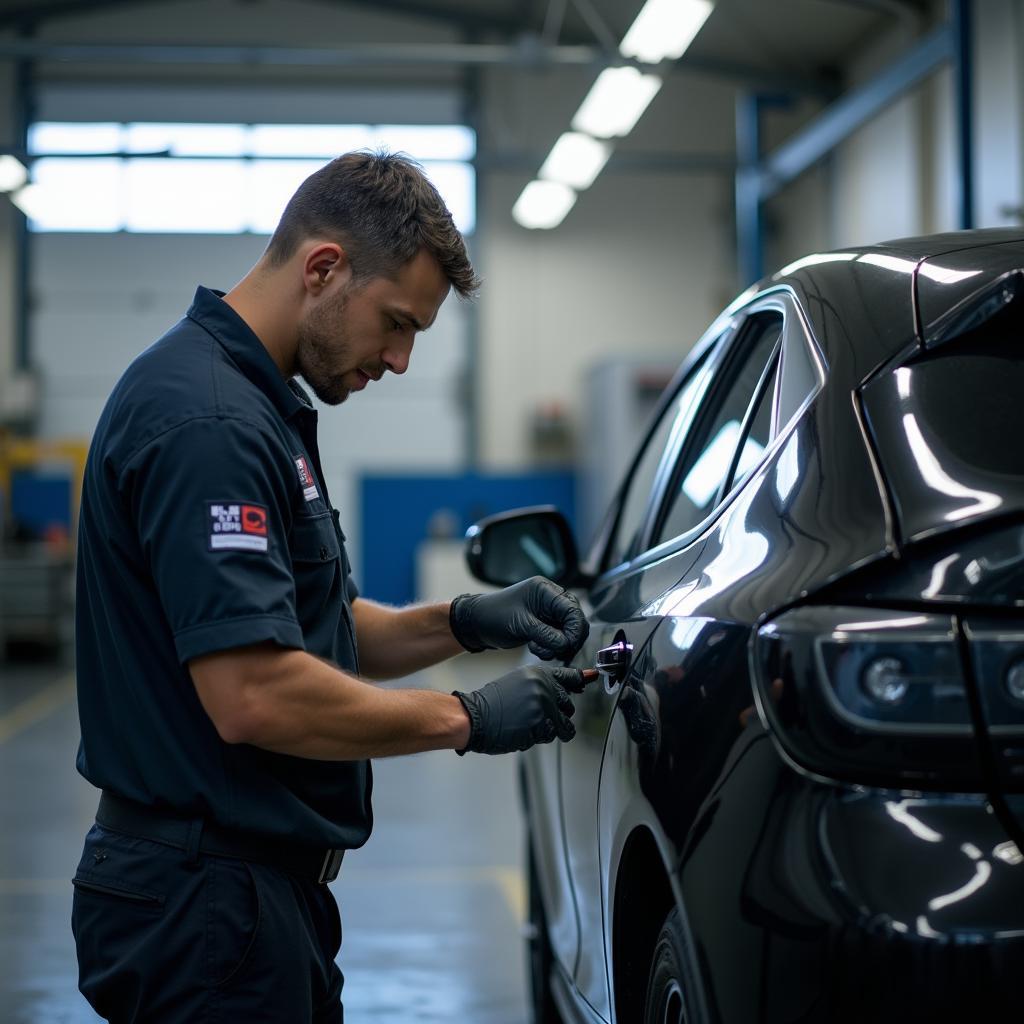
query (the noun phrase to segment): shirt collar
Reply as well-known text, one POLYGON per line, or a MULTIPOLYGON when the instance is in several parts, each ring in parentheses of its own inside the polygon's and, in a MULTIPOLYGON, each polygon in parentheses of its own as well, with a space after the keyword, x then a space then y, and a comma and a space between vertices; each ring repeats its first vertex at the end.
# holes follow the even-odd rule
POLYGON ((223 300, 223 292, 200 286, 186 315, 202 327, 218 341, 245 376, 271 399, 284 418, 288 418, 307 406, 289 386, 261 341, 239 314, 223 300))

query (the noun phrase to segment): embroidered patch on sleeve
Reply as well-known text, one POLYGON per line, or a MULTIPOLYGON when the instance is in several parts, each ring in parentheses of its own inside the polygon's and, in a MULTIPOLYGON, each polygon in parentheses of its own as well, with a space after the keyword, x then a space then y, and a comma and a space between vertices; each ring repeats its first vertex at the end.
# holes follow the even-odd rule
POLYGON ((238 550, 260 552, 268 552, 268 512, 265 506, 254 504, 221 502, 208 504, 209 550, 238 550))
POLYGON ((304 498, 307 502, 316 500, 319 496, 312 474, 309 468, 307 460, 304 456, 295 456, 294 458, 298 471, 299 479, 303 489, 304 498))

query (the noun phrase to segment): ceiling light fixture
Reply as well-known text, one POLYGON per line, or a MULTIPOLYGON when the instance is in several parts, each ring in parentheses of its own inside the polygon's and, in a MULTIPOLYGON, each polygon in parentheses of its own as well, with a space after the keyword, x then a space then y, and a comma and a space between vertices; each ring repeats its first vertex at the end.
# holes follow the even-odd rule
MULTIPOLYGON (((628 135, 662 86, 662 78, 657 74, 644 74, 634 66, 608 67, 599 75, 572 119, 572 132, 564 133, 555 144, 539 172, 539 178, 524 188, 513 209, 513 218, 526 228, 552 228, 558 225, 575 203, 577 192, 589 187, 603 168, 612 151, 612 143, 599 141, 628 135)), ((701 29, 714 7, 714 0, 647 0, 619 45, 623 57, 651 64, 681 57, 701 29)))
POLYGON ((24 164, 11 154, 2 154, 0 158, 0 193, 9 193, 21 188, 28 181, 28 172, 24 164))
POLYGON ((541 179, 561 183, 581 192, 590 186, 606 163, 612 151, 612 146, 579 132, 566 132, 560 136, 538 173, 541 179))
POLYGON ((682 56, 703 25, 713 9, 712 0, 647 0, 643 7, 624 37, 620 46, 620 53, 625 57, 631 57, 644 62, 657 63, 665 59, 677 59, 682 56))
POLYGON ((633 67, 625 66, 606 69, 601 73, 588 93, 572 121, 572 128, 599 138, 609 138, 628 134, 659 90, 663 81, 657 75, 643 74, 633 67))
POLYGON ((11 192, 10 199, 29 219, 37 219, 42 211, 45 204, 45 190, 39 184, 29 184, 11 192))
POLYGON ((576 195, 572 188, 559 182, 535 180, 527 185, 513 207, 512 214, 517 223, 526 228, 533 229, 548 229, 556 227, 564 218, 575 203, 576 195))

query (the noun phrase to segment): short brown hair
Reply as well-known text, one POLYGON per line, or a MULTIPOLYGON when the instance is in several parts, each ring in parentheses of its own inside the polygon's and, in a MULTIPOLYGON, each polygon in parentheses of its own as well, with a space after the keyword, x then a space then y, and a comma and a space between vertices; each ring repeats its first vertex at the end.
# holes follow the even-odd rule
POLYGON ((321 236, 336 239, 345 249, 356 281, 392 276, 424 247, 435 258, 460 297, 470 297, 481 284, 467 256, 464 240, 437 189, 426 177, 421 166, 407 156, 383 151, 353 151, 331 161, 306 179, 290 199, 264 255, 273 267, 287 262, 305 238, 321 236))

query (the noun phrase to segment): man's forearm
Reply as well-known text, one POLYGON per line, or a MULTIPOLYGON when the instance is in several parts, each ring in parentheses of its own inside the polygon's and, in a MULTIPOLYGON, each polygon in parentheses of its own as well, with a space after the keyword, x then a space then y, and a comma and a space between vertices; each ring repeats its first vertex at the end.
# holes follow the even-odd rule
POLYGON ((371 679, 383 680, 401 677, 431 666, 465 651, 453 636, 449 624, 449 606, 447 602, 398 609, 381 605, 363 598, 357 598, 353 605, 361 672, 371 679))
POLYGON ((224 740, 233 743, 244 743, 285 754, 320 760, 352 760, 412 753, 436 749, 463 749, 469 740, 470 722, 459 699, 448 694, 417 690, 381 690, 303 652, 264 647, 245 652, 235 651, 199 659, 190 666, 200 699, 224 740))

